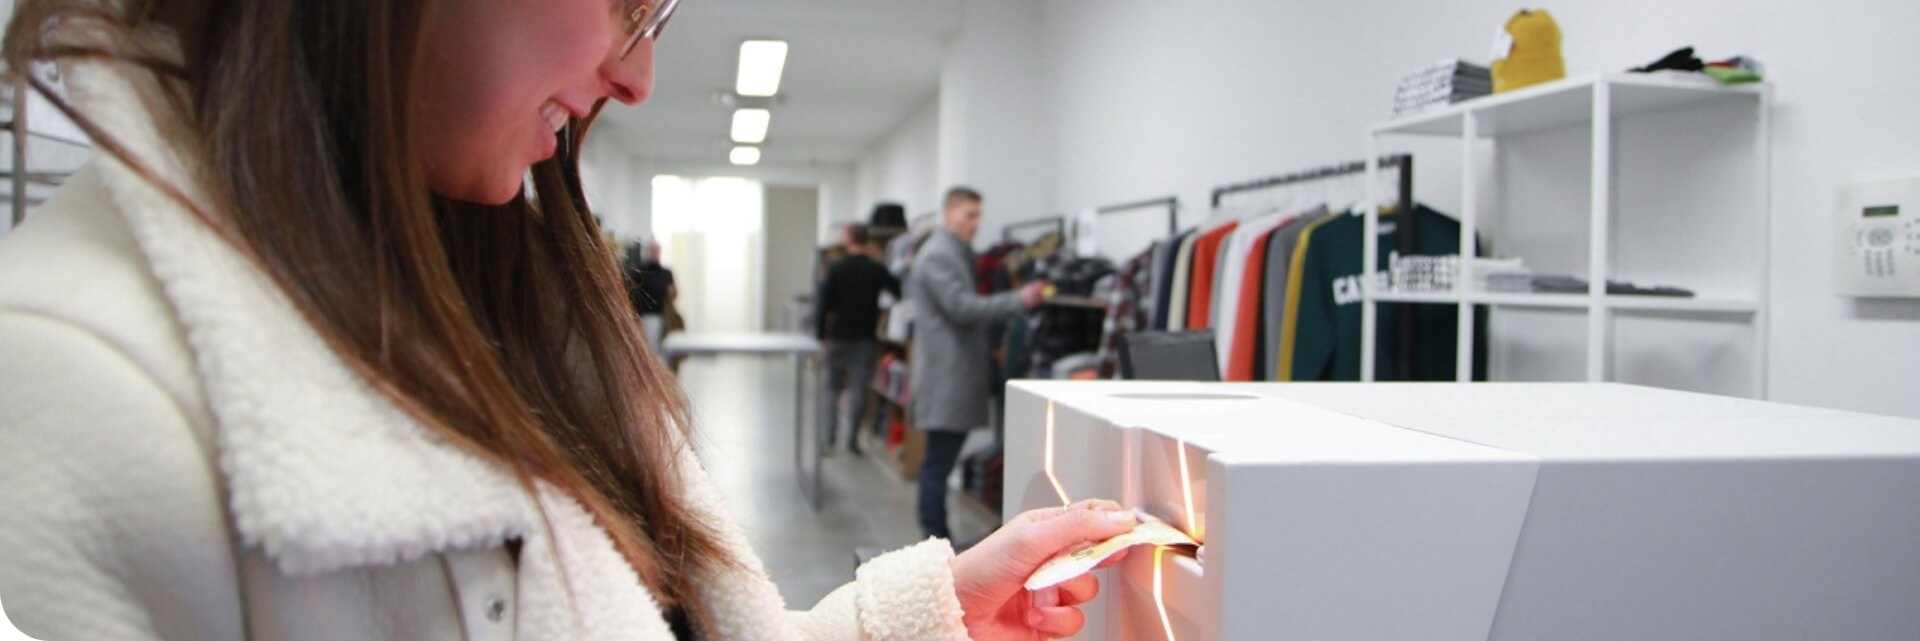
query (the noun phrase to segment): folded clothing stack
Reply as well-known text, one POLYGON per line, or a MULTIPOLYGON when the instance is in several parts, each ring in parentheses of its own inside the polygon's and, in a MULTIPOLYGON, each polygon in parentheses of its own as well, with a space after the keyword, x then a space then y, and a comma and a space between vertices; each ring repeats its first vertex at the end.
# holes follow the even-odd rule
POLYGON ((1722 61, 1706 62, 1697 57, 1693 47, 1683 47, 1667 54, 1658 60, 1629 71, 1637 73, 1672 75, 1687 77, 1708 77, 1724 85, 1732 85, 1756 83, 1764 80, 1764 68, 1759 61, 1749 56, 1736 56, 1722 61))
MULTIPOLYGON (((1562 275, 1538 275, 1508 272, 1488 275, 1486 287, 1489 292, 1527 292, 1573 294, 1584 294, 1588 292, 1589 282, 1583 279, 1562 275)), ((1663 286, 1642 286, 1622 281, 1607 281, 1607 293, 1613 295, 1693 297, 1692 291, 1675 287, 1663 286)))
POLYGON ((1444 106, 1488 95, 1494 91, 1491 71, 1487 67, 1455 59, 1448 59, 1419 70, 1405 77, 1396 90, 1394 118, 1416 114, 1438 106, 1444 106))

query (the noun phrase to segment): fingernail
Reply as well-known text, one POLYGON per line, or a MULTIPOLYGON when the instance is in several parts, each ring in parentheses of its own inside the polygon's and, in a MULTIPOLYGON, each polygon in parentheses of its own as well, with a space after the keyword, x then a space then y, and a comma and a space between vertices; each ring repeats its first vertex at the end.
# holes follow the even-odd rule
POLYGON ((1132 526, 1136 521, 1134 515, 1128 511, 1105 512, 1104 517, 1109 524, 1117 526, 1132 526))
POLYGON ((1026 617, 1027 624, 1031 627, 1037 627, 1041 622, 1041 616, 1038 610, 1028 610, 1026 617))

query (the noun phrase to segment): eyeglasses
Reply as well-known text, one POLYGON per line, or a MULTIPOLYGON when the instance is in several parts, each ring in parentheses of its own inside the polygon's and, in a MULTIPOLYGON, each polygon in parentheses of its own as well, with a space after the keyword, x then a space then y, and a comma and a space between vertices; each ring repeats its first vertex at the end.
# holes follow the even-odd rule
POLYGON ((624 60, 643 38, 656 40, 677 7, 679 0, 634 0, 632 8, 626 12, 626 25, 629 34, 625 43, 620 50, 619 59, 624 60))

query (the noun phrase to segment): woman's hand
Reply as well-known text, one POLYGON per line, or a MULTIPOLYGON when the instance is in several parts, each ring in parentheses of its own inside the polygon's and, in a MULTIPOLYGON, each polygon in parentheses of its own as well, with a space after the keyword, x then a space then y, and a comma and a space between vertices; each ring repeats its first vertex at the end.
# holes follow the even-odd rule
MULTIPOLYGON (((1039 566, 1059 554, 1122 534, 1138 523, 1134 514, 1113 501, 1093 500, 1062 507, 1023 512, 993 534, 952 561, 956 589, 970 637, 976 641, 1023 641, 1070 636, 1080 631, 1085 619, 1077 607, 1095 597, 1100 587, 1091 573, 1033 593, 1023 589, 1024 582, 1039 566)), ((1112 557, 1103 566, 1119 561, 1125 553, 1112 557)))

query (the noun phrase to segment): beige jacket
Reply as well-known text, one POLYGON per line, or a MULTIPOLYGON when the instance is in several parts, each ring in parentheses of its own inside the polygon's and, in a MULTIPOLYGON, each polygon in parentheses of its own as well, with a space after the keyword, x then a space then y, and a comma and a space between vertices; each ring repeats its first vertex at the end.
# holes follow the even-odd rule
MULTIPOLYGON (((662 613, 604 534, 577 503, 549 489, 530 496, 508 471, 444 444, 349 371, 266 278, 156 188, 104 153, 20 228, 0 238, 0 599, 10 620, 32 637, 54 640, 162 639, 233 640, 672 639, 662 613), (517 562, 503 543, 523 542, 517 562), (539 506, 555 525, 543 528, 539 506)), ((889 640, 965 639, 945 542, 931 541, 874 560, 809 612, 789 612, 738 528, 727 522, 724 539, 748 569, 698 578, 699 591, 716 625, 706 639, 889 640)), ((135 94, 152 82, 142 73, 87 63, 68 69, 67 82, 75 101, 137 156, 193 195, 183 145, 143 109, 135 94)), ((724 523, 722 507, 695 460, 689 461, 687 484, 695 505, 724 523)))

